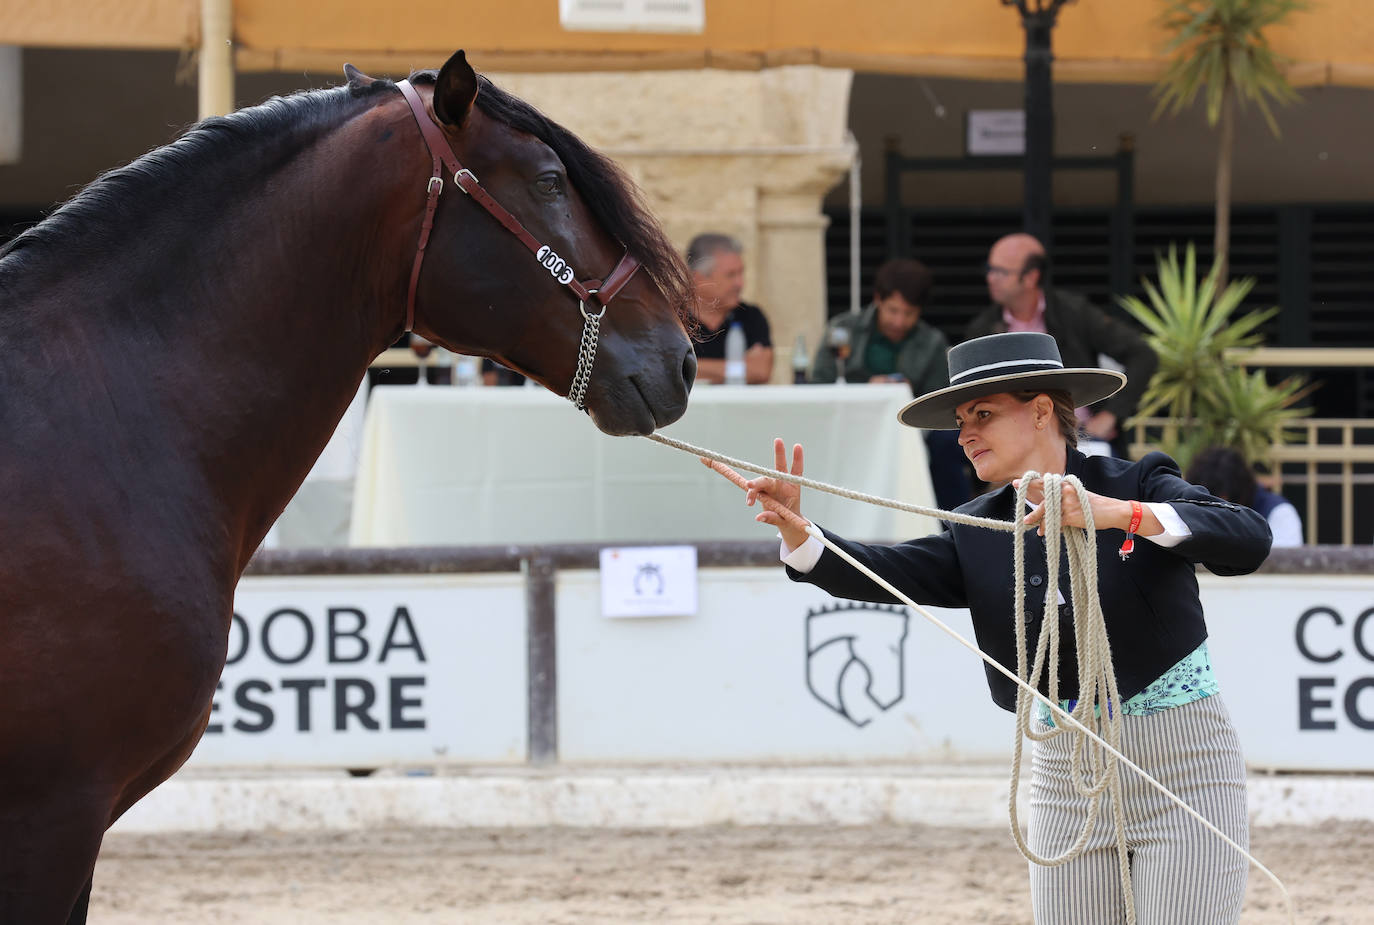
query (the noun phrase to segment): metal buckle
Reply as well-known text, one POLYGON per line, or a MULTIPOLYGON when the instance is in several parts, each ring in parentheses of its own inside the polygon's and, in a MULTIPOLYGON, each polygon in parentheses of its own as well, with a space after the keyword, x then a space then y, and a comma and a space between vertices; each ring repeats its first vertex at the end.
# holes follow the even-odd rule
POLYGON ((480 185, 480 182, 470 170, 466 168, 462 168, 454 173, 455 185, 467 195, 468 191, 463 186, 459 179, 461 175, 465 174, 475 183, 480 185))
MULTIPOLYGON (((590 321, 599 321, 604 315, 607 309, 607 305, 602 305, 599 313, 593 316, 586 311, 585 302, 579 301, 579 306, 581 313, 585 320, 590 321)), ((587 290, 589 296, 597 294, 600 291, 596 289, 587 290)))

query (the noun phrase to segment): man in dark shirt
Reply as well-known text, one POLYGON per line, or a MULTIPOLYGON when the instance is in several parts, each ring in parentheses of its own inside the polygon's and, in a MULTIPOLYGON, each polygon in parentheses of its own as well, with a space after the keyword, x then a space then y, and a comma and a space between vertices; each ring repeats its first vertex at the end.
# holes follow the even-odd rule
POLYGON ((1099 356, 1106 356, 1124 369, 1129 381, 1116 395, 1087 409, 1079 409, 1081 428, 1088 436, 1111 443, 1115 455, 1125 456, 1126 439, 1120 428, 1133 413, 1159 362, 1153 350, 1135 328, 1099 309, 1079 294, 1044 287, 1050 261, 1041 242, 1029 234, 1019 233, 1003 237, 992 246, 986 267, 986 279, 993 305, 975 317, 965 329, 965 339, 1010 331, 1037 331, 1054 336, 1066 368, 1090 368, 1100 366, 1099 356))
POLYGON ((695 237, 688 246, 687 261, 694 275, 696 302, 696 317, 700 326, 694 345, 698 363, 696 381, 720 384, 725 381, 725 350, 726 336, 732 324, 738 321, 745 336, 745 363, 746 381, 750 384, 766 383, 772 377, 773 353, 769 324, 762 310, 756 306, 740 301, 744 280, 743 247, 736 239, 720 233, 704 233, 695 237))

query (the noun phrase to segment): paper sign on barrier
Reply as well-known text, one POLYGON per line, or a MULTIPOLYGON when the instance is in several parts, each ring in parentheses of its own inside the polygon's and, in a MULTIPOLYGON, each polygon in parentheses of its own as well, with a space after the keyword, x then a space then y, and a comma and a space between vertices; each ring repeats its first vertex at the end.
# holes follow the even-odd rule
POLYGON ((603 548, 600 553, 602 616, 615 618, 632 617, 691 616, 697 613, 698 601, 697 552, 694 546, 603 548))

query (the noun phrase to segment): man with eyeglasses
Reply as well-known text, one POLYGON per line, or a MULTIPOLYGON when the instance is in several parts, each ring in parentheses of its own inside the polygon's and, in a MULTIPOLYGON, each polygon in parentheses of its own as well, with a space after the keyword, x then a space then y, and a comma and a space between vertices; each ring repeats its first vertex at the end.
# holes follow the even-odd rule
POLYGON ((1092 368, 1107 365, 1123 370, 1128 378, 1128 385, 1107 400, 1078 411, 1081 429, 1089 437, 1110 444, 1114 455, 1125 457, 1128 441, 1119 428, 1134 413, 1143 392, 1157 366, 1157 357, 1138 331, 1127 323, 1109 315, 1078 294, 1044 287, 1050 261, 1041 242, 1030 234, 1018 233, 1000 238, 991 248, 984 273, 993 305, 976 316, 964 330, 965 339, 1012 331, 1046 332, 1055 338, 1066 368, 1092 368))

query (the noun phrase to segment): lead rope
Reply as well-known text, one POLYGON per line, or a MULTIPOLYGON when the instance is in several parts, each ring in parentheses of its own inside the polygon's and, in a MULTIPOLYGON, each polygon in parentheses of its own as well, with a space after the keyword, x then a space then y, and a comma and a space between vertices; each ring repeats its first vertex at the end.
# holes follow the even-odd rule
POLYGON ((1016 675, 827 538, 820 529, 769 498, 760 498, 763 505, 811 536, 1017 685, 1017 724, 1009 802, 1010 825, 1017 848, 1030 861, 1045 867, 1066 864, 1081 853, 1097 819, 1102 792, 1110 792, 1117 839, 1118 864, 1128 924, 1136 920, 1124 835, 1124 813, 1119 766, 1124 765, 1245 858, 1272 881, 1283 896, 1290 924, 1296 922, 1292 898, 1281 880, 1249 852, 1121 752, 1120 703, 1098 590, 1095 531, 1085 489, 1076 477, 1026 473, 1017 492, 1017 511, 1025 511, 1027 486, 1033 478, 1043 478, 1045 495, 1044 527, 1048 579, 1041 633, 1029 672, 1025 664, 1024 517, 1005 522, 887 499, 756 465, 659 434, 649 434, 650 440, 711 461, 711 467, 743 489, 746 480, 734 470, 741 469, 843 497, 945 521, 1013 533, 1013 565, 1016 588, 1014 616, 1018 659, 1016 675), (1076 791, 1089 798, 1088 816, 1076 842, 1057 858, 1043 859, 1030 850, 1022 836, 1016 810, 1023 737, 1042 742, 1067 731, 1072 726, 1077 736, 1071 752, 1071 774, 1076 791), (1057 612, 1060 541, 1067 548, 1078 666, 1079 700, 1070 714, 1058 702, 1059 621, 1057 612), (1078 494, 1086 528, 1065 528, 1062 523, 1062 483, 1069 483, 1078 494), (1032 702, 1038 702, 1055 718, 1055 727, 1037 734, 1029 723, 1032 702), (1036 686, 1048 669, 1048 698, 1036 686))
POLYGON ((1036 854, 1025 842, 1018 819, 1017 803, 1024 738, 1045 742, 1068 731, 1068 726, 1054 725, 1041 734, 1032 727, 1031 716, 1034 700, 1025 691, 1038 689, 1042 675, 1048 679, 1048 699, 1058 703, 1060 632, 1058 615, 1060 546, 1065 546, 1069 562, 1079 689, 1078 699, 1071 715, 1084 729, 1090 729, 1117 754, 1121 748, 1122 723, 1119 697, 1097 584, 1095 528, 1086 489, 1077 477, 1028 471, 1016 492, 1015 511, 1026 511, 1029 481, 1042 477, 1044 490, 1044 529, 1048 575, 1042 624, 1032 665, 1027 672, 1024 556, 1025 518, 1018 518, 1013 533, 1013 563, 1015 588, 1014 617, 1019 685, 1015 709, 1017 731, 1012 757, 1009 808, 1011 830, 1018 849, 1027 860, 1045 867, 1062 866, 1081 855, 1096 823, 1104 791, 1111 796, 1118 863, 1127 923, 1135 925, 1136 913, 1124 832, 1124 811, 1118 763, 1080 733, 1071 747, 1070 777, 1076 792, 1088 800, 1088 809, 1078 837, 1063 853, 1053 858, 1036 854), (1084 528, 1065 530, 1062 523, 1062 491, 1065 483, 1077 492, 1085 523, 1084 528))

